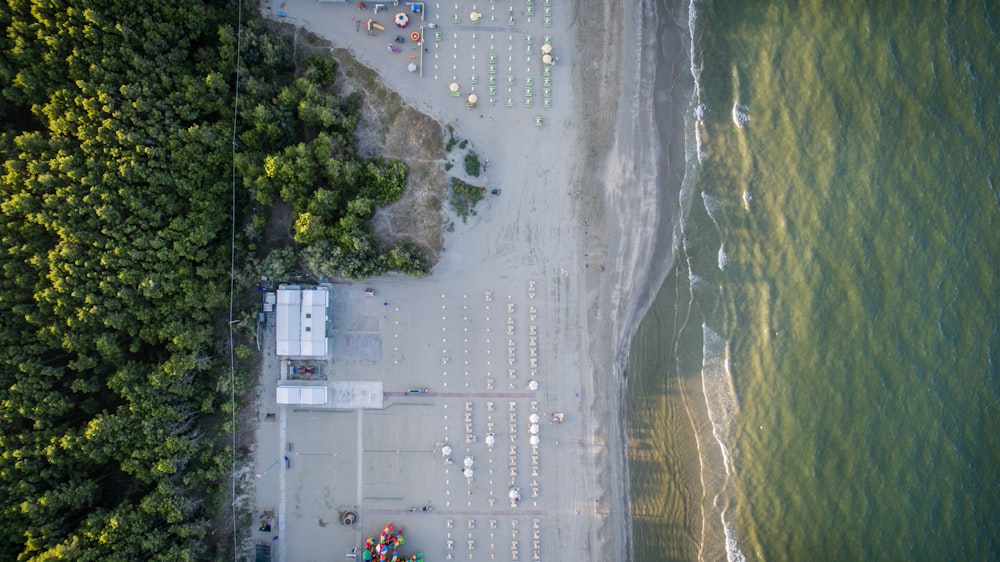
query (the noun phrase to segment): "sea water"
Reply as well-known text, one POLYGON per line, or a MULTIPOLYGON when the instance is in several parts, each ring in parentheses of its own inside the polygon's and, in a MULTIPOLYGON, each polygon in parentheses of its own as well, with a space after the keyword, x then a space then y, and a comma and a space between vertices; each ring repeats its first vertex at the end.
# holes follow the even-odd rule
POLYGON ((676 262, 632 342, 627 373, 629 463, 634 560, 999 560, 1000 552, 1000 160, 1000 3, 991 1, 705 0, 690 4, 691 65, 696 81, 686 134, 689 153, 676 262))

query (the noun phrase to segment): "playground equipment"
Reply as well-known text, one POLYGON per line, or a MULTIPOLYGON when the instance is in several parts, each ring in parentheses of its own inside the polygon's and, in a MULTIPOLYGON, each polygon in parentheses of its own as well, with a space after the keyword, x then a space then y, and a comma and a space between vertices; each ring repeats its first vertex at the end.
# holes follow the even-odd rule
POLYGON ((376 22, 372 19, 368 19, 366 24, 366 28, 369 35, 373 35, 375 30, 381 31, 385 31, 385 27, 376 22))

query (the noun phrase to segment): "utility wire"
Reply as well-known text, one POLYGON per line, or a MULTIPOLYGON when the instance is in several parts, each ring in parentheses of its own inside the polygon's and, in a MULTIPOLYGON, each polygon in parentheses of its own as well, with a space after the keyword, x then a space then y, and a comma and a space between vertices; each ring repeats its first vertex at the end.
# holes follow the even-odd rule
POLYGON ((234 325, 235 287, 235 253, 237 176, 236 163, 238 112, 238 103, 240 79, 242 28, 242 0, 238 0, 237 5, 238 14, 237 27, 237 46, 235 64, 235 86, 233 112, 231 175, 232 179, 231 194, 231 226, 230 241, 231 247, 229 297, 229 320, 228 324, 229 340, 229 353, 231 404, 232 460, 231 458, 232 497, 231 504, 233 531, 233 552, 234 562, 239 561, 239 534, 237 524, 237 412, 235 381, 234 325))

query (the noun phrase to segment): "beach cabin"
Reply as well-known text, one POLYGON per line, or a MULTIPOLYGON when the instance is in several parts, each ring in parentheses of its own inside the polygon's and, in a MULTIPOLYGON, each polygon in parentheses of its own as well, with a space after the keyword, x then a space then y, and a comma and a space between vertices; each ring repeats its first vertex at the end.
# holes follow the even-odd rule
POLYGON ((280 357, 326 357, 329 350, 329 339, 327 335, 329 292, 326 287, 306 287, 294 285, 283 285, 277 289, 275 309, 276 355, 280 357))
POLYGON ((327 386, 278 386, 276 400, 278 404, 291 405, 325 405, 328 400, 327 386))

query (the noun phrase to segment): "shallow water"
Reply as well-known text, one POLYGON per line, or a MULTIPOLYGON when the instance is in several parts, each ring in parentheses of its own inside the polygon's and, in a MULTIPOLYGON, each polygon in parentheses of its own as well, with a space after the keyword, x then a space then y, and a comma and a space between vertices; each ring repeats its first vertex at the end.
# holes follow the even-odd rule
POLYGON ((997 560, 1000 548, 1000 491, 995 474, 1000 462, 1000 388, 997 363, 1000 335, 995 257, 1000 255, 998 160, 1000 141, 1000 4, 985 2, 741 2, 727 0, 696 3, 695 49, 702 122, 697 125, 701 164, 692 163, 679 259, 633 341, 628 372, 630 466, 635 559, 958 559, 997 560))

